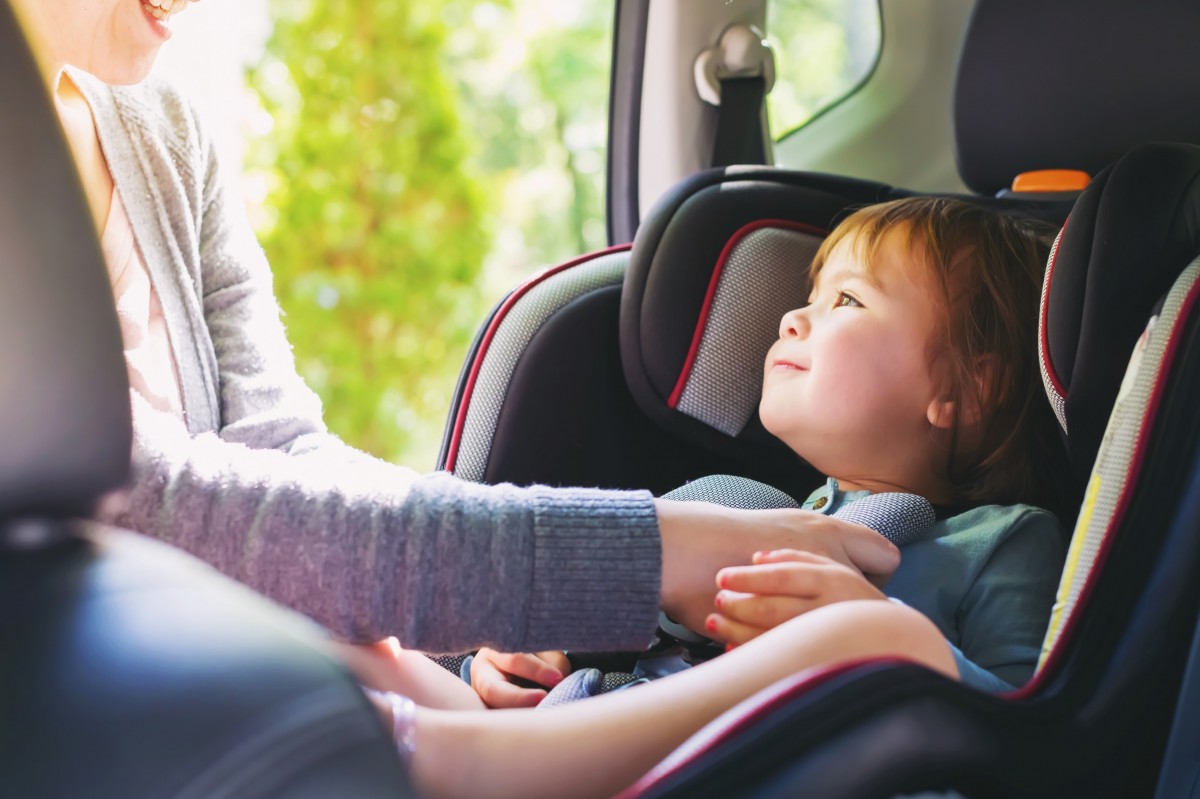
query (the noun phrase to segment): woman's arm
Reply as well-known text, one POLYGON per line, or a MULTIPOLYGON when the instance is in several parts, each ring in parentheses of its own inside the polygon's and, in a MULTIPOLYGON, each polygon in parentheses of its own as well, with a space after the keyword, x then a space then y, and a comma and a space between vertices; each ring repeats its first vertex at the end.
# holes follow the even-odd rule
POLYGON ((107 519, 177 544, 240 580, 355 640, 372 640, 395 633, 408 646, 443 652, 491 642, 513 649, 554 645, 621 647, 644 645, 652 636, 660 590, 661 557, 655 510, 650 494, 479 487, 443 475, 424 477, 350 448, 325 431, 319 401, 298 376, 272 289, 270 272, 235 193, 228 189, 199 125, 178 98, 166 94, 179 150, 195 153, 178 175, 194 236, 179 228, 177 246, 193 248, 200 267, 184 275, 203 309, 203 325, 171 343, 203 368, 183 370, 192 397, 214 397, 215 414, 202 407, 184 424, 135 404, 134 482, 122 509, 109 504, 107 519))
POLYGON ((112 504, 103 515, 109 521, 157 536, 196 555, 234 578, 310 616, 350 640, 369 641, 395 634, 406 647, 435 651, 461 651, 484 643, 512 649, 563 647, 627 648, 645 646, 654 632, 660 589, 661 556, 654 503, 647 493, 476 485, 442 474, 423 476, 381 461, 329 462, 319 450, 300 455, 234 444, 209 433, 191 437, 179 422, 144 405, 135 414, 134 480, 120 508, 112 504))

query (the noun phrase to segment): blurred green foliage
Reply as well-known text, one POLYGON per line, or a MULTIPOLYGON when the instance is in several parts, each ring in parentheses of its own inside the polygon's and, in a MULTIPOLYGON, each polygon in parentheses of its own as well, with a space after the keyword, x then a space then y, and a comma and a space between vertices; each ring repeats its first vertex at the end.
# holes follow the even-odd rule
POLYGON ((604 173, 607 138, 608 91, 613 3, 590 0, 509 0, 505 2, 445 2, 443 16, 453 30, 443 63, 460 91, 462 116, 479 145, 472 162, 480 173, 493 177, 498 200, 490 215, 495 236, 484 267, 488 296, 494 296, 535 269, 607 245, 604 217, 604 173))
MULTIPOLYGON (((261 61, 248 71, 248 84, 261 107, 248 142, 247 182, 260 188, 255 223, 275 273, 276 287, 299 369, 324 402, 327 423, 348 442, 387 459, 432 469, 454 385, 471 337, 491 304, 536 269, 606 245, 603 195, 613 3, 588 0, 376 0, 367 4, 269 0, 273 31, 261 61)), ((879 37, 877 0, 771 0, 768 24, 779 67, 779 79, 768 101, 775 136, 801 124, 861 79, 874 63, 879 37)))
POLYGON ((588 3, 484 3, 461 0, 375 0, 370 4, 271 0, 273 31, 262 59, 246 76, 270 129, 248 141, 247 179, 265 190, 255 225, 275 273, 276 289, 301 373, 323 399, 327 423, 349 443, 389 459, 424 469, 432 468, 453 388, 468 343, 489 305, 518 279, 542 265, 603 244, 602 188, 611 5, 588 3))
POLYGON ((769 0, 766 36, 775 50, 777 81, 768 98, 769 119, 772 137, 778 140, 810 121, 815 115, 848 94, 869 75, 878 59, 881 43, 881 30, 879 0, 769 0))

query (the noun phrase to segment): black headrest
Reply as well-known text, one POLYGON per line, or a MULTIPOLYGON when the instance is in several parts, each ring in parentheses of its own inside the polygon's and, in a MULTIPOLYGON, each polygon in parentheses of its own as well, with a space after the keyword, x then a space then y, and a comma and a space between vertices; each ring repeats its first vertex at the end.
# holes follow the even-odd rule
POLYGON ((760 167, 733 167, 699 173, 675 186, 647 215, 637 233, 622 293, 620 327, 622 361, 627 383, 641 409, 667 430, 721 454, 749 461, 794 461, 794 456, 762 428, 756 416, 764 356, 776 337, 781 315, 804 302, 808 292, 807 268, 821 240, 846 208, 891 199, 893 189, 882 184, 760 167))
MULTIPOLYGON (((836 222, 853 208, 906 196, 910 193, 872 182, 764 167, 731 167, 697 174, 677 185, 649 211, 635 239, 622 294, 620 328, 622 364, 629 389, 643 412, 676 436, 726 456, 757 464, 794 465, 795 457, 763 429, 757 415, 764 355, 777 337, 781 315, 805 303, 808 293, 808 269, 817 247, 836 222)), ((970 197, 997 210, 1061 222, 1070 206, 1070 201, 1036 201, 970 197)))
POLYGON ((1090 0, 1084 3, 1046 2, 1042 0, 977 0, 958 66, 954 103, 955 132, 960 176, 973 190, 990 195, 1007 186, 1021 172, 1045 169, 1078 169, 1094 174, 1136 145, 1152 141, 1200 142, 1200 71, 1194 62, 1200 25, 1200 4, 1175 0, 1090 0))
POLYGON ((1064 426, 1078 494, 1085 486, 1132 351, 1154 310, 1184 268, 1200 255, 1200 146, 1158 143, 1137 147, 1097 176, 1077 200, 1048 265, 1042 308, 1041 351, 1047 390, 1064 426))
POLYGON ((0 110, 0 199, 0 395, 0 519, 21 515, 62 516, 85 514, 97 496, 119 484, 128 473, 131 441, 128 387, 119 331, 108 276, 77 175, 46 90, 8 2, 0 4, 0 110))

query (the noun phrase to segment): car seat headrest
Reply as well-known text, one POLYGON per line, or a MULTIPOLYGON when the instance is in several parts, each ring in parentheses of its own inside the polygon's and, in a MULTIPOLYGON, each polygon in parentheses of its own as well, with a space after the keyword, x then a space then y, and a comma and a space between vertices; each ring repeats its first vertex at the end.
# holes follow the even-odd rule
MULTIPOLYGON (((747 462, 795 465, 795 457, 763 429, 757 415, 765 354, 777 337, 781 315, 805 303, 808 293, 808 269, 821 240, 841 217, 857 207, 902 197, 908 194, 879 183, 763 167, 739 167, 700 173, 679 184, 648 213, 635 239, 622 293, 620 327, 622 365, 629 390, 644 413, 677 436, 715 452, 747 462)), ((972 198, 998 210, 1062 222, 1072 201, 972 198)))
POLYGON ((620 320, 622 363, 628 386, 642 410, 665 428, 721 454, 756 461, 773 456, 795 458, 762 429, 757 414, 764 356, 776 338, 781 315, 804 302, 808 292, 808 266, 819 245, 839 214, 849 207, 890 199, 891 188, 880 184, 764 168, 738 167, 700 173, 677 185, 646 215, 635 240, 622 294, 620 320))
POLYGON ((0 5, 0 108, 21 110, 17 113, 0 113, 0 243, 0 467, 0 520, 21 516, 73 516, 87 513, 98 496, 121 483, 128 473, 131 442, 128 385, 112 291, 81 186, 46 89, 8 3, 0 5))
POLYGON ((1152 312, 1179 275, 1200 251, 1200 146, 1181 144, 1151 144, 1137 147, 1098 175, 1077 201, 1051 253, 1044 282, 1039 329, 1039 350, 1044 383, 1061 425, 1071 457, 1075 495, 1080 495, 1090 472, 1130 356, 1152 312))
POLYGON ((959 172, 965 183, 979 193, 992 194, 1006 187, 1019 173, 1044 169, 1078 169, 1093 175, 1137 144, 1155 141, 1200 142, 1200 73, 1194 62, 1196 32, 1200 30, 1200 4, 1159 0, 1131 3, 1120 0, 1097 0, 1087 3, 1047 3, 1036 0, 978 0, 961 51, 954 93, 954 122, 959 172))

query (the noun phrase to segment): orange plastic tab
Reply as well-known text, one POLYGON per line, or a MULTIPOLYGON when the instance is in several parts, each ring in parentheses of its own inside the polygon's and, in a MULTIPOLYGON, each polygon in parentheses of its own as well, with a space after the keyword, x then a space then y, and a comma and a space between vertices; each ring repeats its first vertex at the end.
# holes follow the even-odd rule
POLYGON ((1011 188, 1012 192, 1058 192, 1079 191, 1085 188, 1092 178, 1085 172, 1077 170, 1052 170, 1039 170, 1022 173, 1014 178, 1011 188))

